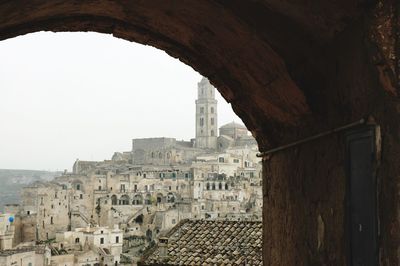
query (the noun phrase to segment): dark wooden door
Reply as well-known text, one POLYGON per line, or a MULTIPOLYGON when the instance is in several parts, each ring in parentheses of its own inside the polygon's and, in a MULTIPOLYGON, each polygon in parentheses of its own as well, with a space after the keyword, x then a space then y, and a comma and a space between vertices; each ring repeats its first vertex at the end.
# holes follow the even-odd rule
POLYGON ((347 155, 348 185, 347 194, 347 219, 349 247, 349 264, 353 266, 370 266, 377 265, 377 232, 376 187, 376 179, 374 171, 375 160, 375 140, 374 127, 366 127, 355 131, 349 132, 346 137, 347 155))

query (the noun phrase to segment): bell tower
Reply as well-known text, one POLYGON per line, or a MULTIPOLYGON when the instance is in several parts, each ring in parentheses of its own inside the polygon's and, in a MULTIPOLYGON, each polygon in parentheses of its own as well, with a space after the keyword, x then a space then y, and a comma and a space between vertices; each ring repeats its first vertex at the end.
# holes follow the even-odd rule
POLYGON ((215 88, 212 86, 207 78, 203 77, 201 81, 198 84, 198 97, 196 101, 196 147, 199 148, 217 149, 217 131, 218 127, 217 118, 217 100, 215 100, 215 88))

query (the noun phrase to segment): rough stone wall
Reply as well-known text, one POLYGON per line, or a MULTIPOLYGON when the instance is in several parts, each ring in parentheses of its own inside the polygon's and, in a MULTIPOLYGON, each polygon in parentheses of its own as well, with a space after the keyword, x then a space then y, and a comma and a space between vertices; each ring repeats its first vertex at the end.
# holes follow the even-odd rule
POLYGON ((345 265, 344 212, 345 182, 344 162, 343 157, 344 151, 343 138, 339 136, 332 136, 327 138, 308 143, 286 151, 276 153, 268 160, 264 161, 264 209, 263 220, 267 229, 264 235, 264 261, 268 262, 267 265, 345 265), (325 229, 319 245, 318 242, 318 217, 321 217, 325 229), (319 165, 325 167, 315 167, 319 165))
MULTIPOLYGON (((367 17, 358 20, 353 25, 343 32, 329 45, 320 50, 318 57, 309 59, 302 70, 295 70, 291 73, 297 84, 302 84, 310 109, 314 115, 310 126, 305 123, 293 130, 292 139, 299 139, 358 120, 363 117, 372 117, 372 121, 380 126, 382 139, 380 162, 377 172, 378 188, 378 214, 380 235, 378 240, 380 265, 398 265, 399 261, 398 253, 400 249, 399 234, 399 183, 400 161, 397 155, 400 151, 400 122, 398 118, 400 107, 400 101, 393 96, 393 83, 387 82, 395 73, 388 71, 392 68, 383 61, 376 62, 376 58, 382 58, 382 43, 370 38, 366 29, 377 26, 367 17)), ((345 249, 348 242, 345 230, 344 221, 346 181, 345 168, 345 155, 343 133, 338 133, 333 135, 274 154, 269 160, 264 161, 264 222, 266 223, 264 239, 264 260, 273 265, 346 265, 347 254, 345 249)))

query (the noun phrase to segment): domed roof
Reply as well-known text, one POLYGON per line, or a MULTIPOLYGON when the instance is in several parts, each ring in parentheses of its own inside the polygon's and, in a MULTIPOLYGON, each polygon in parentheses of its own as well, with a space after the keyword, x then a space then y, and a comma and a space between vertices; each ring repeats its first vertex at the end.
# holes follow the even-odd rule
POLYGON ((235 129, 237 128, 244 129, 248 130, 247 129, 245 126, 235 122, 231 122, 231 123, 226 124, 220 127, 220 129, 235 129))

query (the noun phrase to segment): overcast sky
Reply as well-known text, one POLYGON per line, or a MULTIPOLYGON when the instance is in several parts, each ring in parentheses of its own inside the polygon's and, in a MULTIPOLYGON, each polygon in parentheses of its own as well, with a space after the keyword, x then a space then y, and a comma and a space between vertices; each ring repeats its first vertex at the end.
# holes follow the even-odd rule
MULTIPOLYGON (((0 168, 54 170, 71 169, 75 159, 88 160, 99 160, 110 159, 114 151, 130 151, 132 138, 155 137, 173 137, 186 140, 194 137, 195 97, 201 76, 190 67, 171 57, 161 50, 115 38, 110 35, 94 33, 57 33, 41 32, 18 37, 0 42, 0 168)), ((218 94, 219 126, 232 121, 243 123, 233 112, 231 106, 218 94)))

